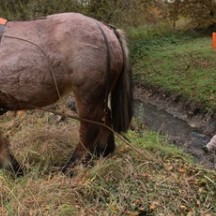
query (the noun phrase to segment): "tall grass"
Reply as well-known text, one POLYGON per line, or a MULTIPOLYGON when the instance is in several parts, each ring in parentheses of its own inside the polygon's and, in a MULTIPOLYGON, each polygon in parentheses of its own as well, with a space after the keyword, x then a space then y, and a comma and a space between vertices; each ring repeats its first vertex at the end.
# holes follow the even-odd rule
POLYGON ((210 35, 204 35, 194 31, 161 31, 157 28, 150 31, 146 28, 144 29, 139 29, 128 32, 130 36, 131 56, 134 70, 134 80, 140 84, 144 84, 149 86, 153 86, 157 89, 162 90, 175 95, 181 96, 184 100, 193 101, 200 104, 202 111, 212 113, 216 111, 216 99, 215 95, 216 89, 214 84, 213 84, 216 78, 214 72, 216 67, 215 60, 215 53, 211 47, 211 39, 210 35))
POLYGON ((59 170, 62 162, 66 161, 78 140, 78 122, 68 120, 57 125, 54 116, 37 111, 28 113, 16 128, 11 127, 11 122, 14 118, 6 116, 0 119, 2 129, 9 135, 12 151, 20 162, 26 166, 27 172, 25 176, 14 180, 6 171, 0 171, 0 216, 8 216, 41 215, 45 216, 60 215, 58 216, 87 215, 123 215, 127 216, 136 215, 207 215, 213 216, 216 210, 215 201, 215 172, 204 169, 190 162, 192 160, 183 151, 169 145, 159 134, 148 131, 143 131, 136 127, 139 132, 130 131, 127 135, 133 143, 133 147, 137 150, 139 154, 120 140, 117 140, 118 146, 117 151, 108 158, 93 161, 94 165, 87 167, 80 164, 73 169, 73 177, 62 175, 59 170), (146 160, 146 153, 154 158, 154 160, 146 160))

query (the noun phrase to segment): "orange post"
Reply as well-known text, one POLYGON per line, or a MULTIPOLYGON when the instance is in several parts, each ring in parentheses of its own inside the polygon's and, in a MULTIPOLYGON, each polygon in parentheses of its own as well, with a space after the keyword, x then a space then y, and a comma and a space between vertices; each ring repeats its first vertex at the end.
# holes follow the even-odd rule
POLYGON ((213 32, 212 35, 212 48, 215 49, 216 49, 216 32, 213 32))
POLYGON ((7 21, 6 19, 0 17, 0 25, 6 25, 7 21))

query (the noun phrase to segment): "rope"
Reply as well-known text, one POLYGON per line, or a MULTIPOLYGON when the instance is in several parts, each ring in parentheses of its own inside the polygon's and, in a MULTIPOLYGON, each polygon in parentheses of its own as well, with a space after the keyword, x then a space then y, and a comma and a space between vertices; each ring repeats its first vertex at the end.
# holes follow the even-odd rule
POLYGON ((51 70, 51 74, 55 87, 59 100, 61 100, 61 97, 58 86, 54 72, 54 70, 52 66, 51 62, 49 58, 43 49, 38 45, 33 42, 30 41, 22 38, 12 36, 6 35, 4 33, 4 37, 5 37, 13 39, 17 39, 31 44, 37 47, 46 58, 49 66, 51 70))
POLYGON ((95 124, 99 126, 101 126, 107 129, 113 133, 114 135, 120 139, 125 143, 133 150, 138 154, 148 160, 159 163, 159 162, 162 163, 164 162, 160 161, 154 157, 151 153, 143 149, 142 148, 142 152, 136 148, 134 146, 129 140, 129 139, 122 134, 118 133, 112 129, 112 128, 107 125, 103 123, 91 120, 78 117, 74 115, 63 113, 46 108, 40 108, 40 110, 41 110, 52 113, 56 115, 60 116, 64 118, 66 117, 67 118, 74 119, 79 121, 83 121, 89 123, 95 124))

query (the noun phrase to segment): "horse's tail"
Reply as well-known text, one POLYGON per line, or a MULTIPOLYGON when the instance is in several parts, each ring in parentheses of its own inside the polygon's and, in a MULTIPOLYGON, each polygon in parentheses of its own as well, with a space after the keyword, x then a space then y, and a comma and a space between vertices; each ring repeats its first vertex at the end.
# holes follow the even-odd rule
POLYGON ((129 54, 125 35, 123 31, 116 28, 115 33, 119 41, 122 48, 123 54, 123 67, 120 75, 114 88, 111 93, 111 105, 112 115, 113 129, 117 132, 122 132, 126 131, 129 127, 130 122, 133 115, 132 106, 133 97, 132 96, 132 75, 131 68, 129 64, 129 54))

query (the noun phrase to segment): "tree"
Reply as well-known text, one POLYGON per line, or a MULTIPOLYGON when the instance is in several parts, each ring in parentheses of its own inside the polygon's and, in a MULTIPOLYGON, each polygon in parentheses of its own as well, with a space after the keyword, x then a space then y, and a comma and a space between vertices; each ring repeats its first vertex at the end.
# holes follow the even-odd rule
POLYGON ((198 28, 208 27, 214 25, 216 22, 216 1, 214 0, 204 0, 206 1, 200 0, 175 0, 167 2, 170 12, 170 18, 174 20, 176 20, 179 15, 186 17, 190 19, 192 25, 198 28))
POLYGON ((111 23, 123 25, 128 25, 137 26, 146 23, 147 19, 151 18, 150 14, 153 5, 160 0, 51 0, 53 1, 47 0, 0 0, 0 16, 12 20, 16 19, 17 20, 34 19, 38 17, 42 17, 50 14, 64 12, 80 12, 100 20, 107 23, 111 23))

